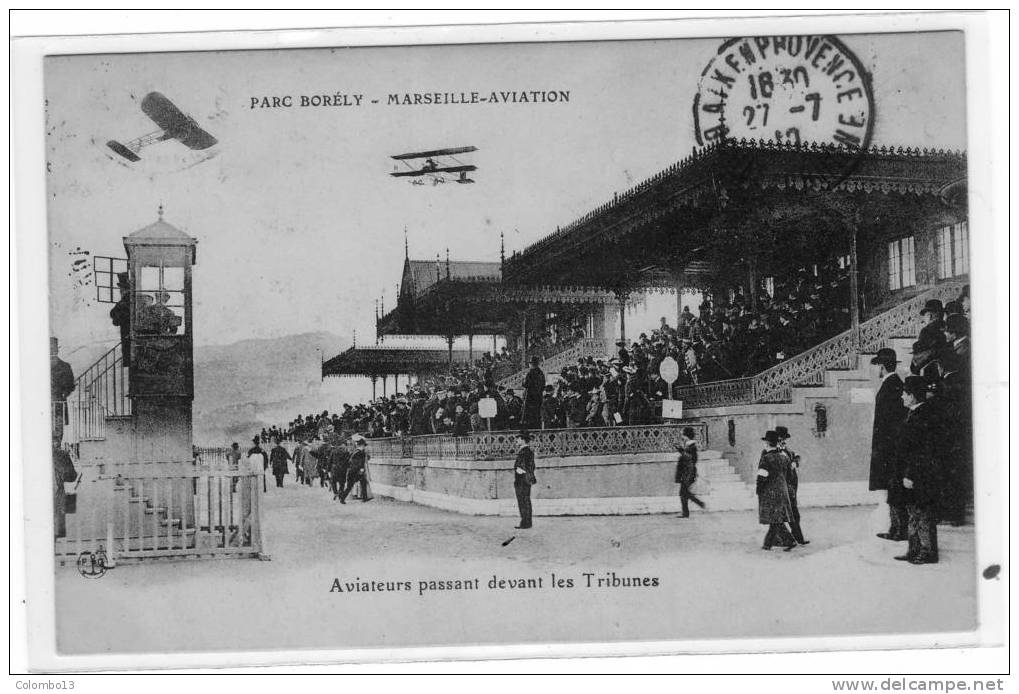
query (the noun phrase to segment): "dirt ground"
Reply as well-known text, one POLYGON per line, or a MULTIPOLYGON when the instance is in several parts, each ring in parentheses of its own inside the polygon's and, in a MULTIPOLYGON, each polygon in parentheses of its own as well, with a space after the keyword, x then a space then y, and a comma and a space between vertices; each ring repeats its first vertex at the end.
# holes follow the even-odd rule
POLYGON ((320 488, 297 487, 289 477, 285 488, 266 494, 264 529, 270 561, 240 560, 163 562, 120 566, 99 580, 83 580, 73 567, 57 568, 57 650, 64 654, 401 646, 637 640, 667 640, 966 631, 975 628, 976 588, 972 527, 940 527, 941 564, 915 567, 892 558, 906 547, 873 537, 883 524, 883 509, 871 506, 804 510, 803 527, 810 544, 789 552, 760 550, 764 530, 753 512, 693 513, 688 520, 671 515, 537 518, 532 530, 514 530, 515 519, 467 516, 384 499, 341 505, 320 488))

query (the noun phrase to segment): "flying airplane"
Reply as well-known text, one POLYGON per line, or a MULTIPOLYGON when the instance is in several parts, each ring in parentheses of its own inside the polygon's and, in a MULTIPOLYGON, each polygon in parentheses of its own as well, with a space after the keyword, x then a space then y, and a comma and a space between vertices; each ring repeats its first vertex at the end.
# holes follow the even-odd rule
POLYGON ((116 153, 131 162, 140 161, 139 151, 145 147, 166 140, 176 140, 191 150, 205 150, 217 144, 218 140, 199 126, 194 119, 181 111, 166 97, 158 92, 151 92, 142 99, 141 110, 161 129, 123 143, 113 140, 107 141, 107 146, 116 153))
POLYGON ((420 186, 424 181, 419 177, 430 177, 434 186, 452 179, 461 184, 469 184, 475 181, 466 175, 478 168, 474 165, 462 163, 455 155, 470 153, 478 150, 473 146, 460 147, 434 150, 394 155, 390 158, 401 162, 407 167, 406 171, 397 170, 389 174, 394 177, 413 177, 412 183, 420 186), (409 162, 422 159, 425 161, 416 167, 409 162), (455 178, 447 179, 447 174, 457 174, 455 178))

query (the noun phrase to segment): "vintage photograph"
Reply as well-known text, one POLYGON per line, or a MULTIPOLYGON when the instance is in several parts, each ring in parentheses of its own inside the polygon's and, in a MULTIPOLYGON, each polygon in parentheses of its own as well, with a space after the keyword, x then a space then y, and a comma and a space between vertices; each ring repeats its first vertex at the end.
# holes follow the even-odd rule
POLYGON ((974 455, 971 317, 996 310, 971 299, 970 211, 965 30, 728 36, 723 23, 714 37, 500 42, 61 54, 44 58, 46 224, 52 448, 52 546, 54 573, 55 652, 59 656, 601 643, 771 640, 896 635, 916 647, 979 642, 979 583, 994 569, 977 560, 977 476, 1007 462, 974 455))

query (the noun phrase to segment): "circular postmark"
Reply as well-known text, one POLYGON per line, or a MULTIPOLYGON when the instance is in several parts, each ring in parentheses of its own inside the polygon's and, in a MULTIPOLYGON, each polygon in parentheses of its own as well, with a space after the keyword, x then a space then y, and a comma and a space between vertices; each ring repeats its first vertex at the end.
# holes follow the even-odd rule
POLYGON ((107 556, 101 545, 98 550, 94 552, 87 550, 80 553, 77 562, 77 568, 81 576, 88 579, 94 579, 102 577, 107 572, 107 556))
POLYGON ((784 145, 798 146, 802 144, 835 145, 843 150, 863 152, 870 146, 875 114, 871 78, 854 53, 834 36, 817 35, 813 36, 771 36, 734 38, 724 41, 702 72, 693 106, 694 124, 698 146, 707 146, 723 140, 762 140, 784 145))

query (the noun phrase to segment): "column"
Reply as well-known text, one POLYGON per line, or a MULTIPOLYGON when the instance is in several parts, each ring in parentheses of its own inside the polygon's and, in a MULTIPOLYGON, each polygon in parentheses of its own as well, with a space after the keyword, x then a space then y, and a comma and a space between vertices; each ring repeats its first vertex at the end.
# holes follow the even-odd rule
POLYGON ((525 309, 520 312, 521 320, 521 328, 519 349, 520 355, 520 364, 521 368, 525 368, 527 363, 527 311, 525 309))
POLYGON ((376 385, 378 377, 376 375, 372 375, 368 378, 370 378, 372 385, 372 399, 375 400, 376 398, 376 385))
POLYGON ((860 324, 859 301, 858 263, 857 246, 858 224, 853 223, 850 241, 850 304, 851 334, 852 344, 854 348, 859 348, 859 328, 860 324))
POLYGON ((468 361, 473 364, 473 334, 468 334, 468 361))

